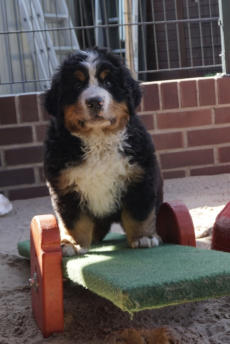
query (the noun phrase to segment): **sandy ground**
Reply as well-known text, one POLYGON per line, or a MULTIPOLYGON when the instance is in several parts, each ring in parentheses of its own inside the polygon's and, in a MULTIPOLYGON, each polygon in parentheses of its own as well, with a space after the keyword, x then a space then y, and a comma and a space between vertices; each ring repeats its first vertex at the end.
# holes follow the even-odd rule
MULTIPOLYGON (((22 200, 13 202, 13 211, 9 214, 0 218, 0 344, 22 344, 27 343, 31 344, 52 343, 62 344, 73 343, 85 344, 110 343, 126 343, 118 340, 105 341, 106 335, 117 339, 121 331, 131 328, 145 330, 150 333, 153 328, 164 327, 173 335, 170 343, 198 343, 203 344, 210 343, 221 344, 230 343, 230 297, 168 307, 162 309, 138 312, 132 321, 128 314, 124 313, 107 301, 80 287, 72 287, 66 282, 64 288, 65 332, 53 335, 47 339, 43 338, 34 321, 31 312, 30 290, 28 285, 29 271, 29 263, 17 255, 17 242, 29 238, 29 226, 31 218, 37 214, 43 214, 52 212, 49 196, 30 200, 22 200)), ((230 174, 204 177, 191 177, 182 179, 166 180, 165 185, 165 200, 181 199, 188 206, 193 219, 197 237, 208 235, 203 238, 197 239, 197 245, 209 249, 210 241, 210 229, 213 225, 216 216, 230 199, 230 174)), ((132 340, 128 343, 159 343, 154 341, 136 341, 132 340)))

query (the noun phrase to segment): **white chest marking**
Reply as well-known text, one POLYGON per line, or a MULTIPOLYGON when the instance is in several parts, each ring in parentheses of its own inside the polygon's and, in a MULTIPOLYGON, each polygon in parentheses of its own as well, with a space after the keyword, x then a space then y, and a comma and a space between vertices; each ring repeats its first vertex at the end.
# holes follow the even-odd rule
POLYGON ((82 205, 84 208, 85 202, 93 215, 101 217, 113 213, 120 205, 122 193, 126 190, 128 181, 137 178, 141 173, 141 169, 135 164, 130 164, 128 157, 122 156, 120 152, 123 148, 124 142, 126 135, 125 130, 116 134, 107 135, 101 134, 98 136, 91 136, 86 140, 84 140, 86 145, 85 154, 85 158, 80 166, 69 168, 62 173, 65 180, 65 186, 73 186, 76 191, 80 193, 82 205))

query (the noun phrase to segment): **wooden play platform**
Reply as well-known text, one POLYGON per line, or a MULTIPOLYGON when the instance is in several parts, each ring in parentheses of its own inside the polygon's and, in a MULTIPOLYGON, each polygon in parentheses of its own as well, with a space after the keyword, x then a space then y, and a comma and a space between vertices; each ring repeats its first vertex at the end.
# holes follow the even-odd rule
MULTIPOLYGON (((63 331, 64 324, 63 307, 63 278, 68 278, 74 283, 82 286, 107 299, 124 311, 131 313, 143 310, 163 307, 176 304, 230 295, 230 254, 225 252, 199 249, 195 247, 195 238, 192 220, 186 206, 178 201, 163 204, 157 219, 157 232, 162 236, 164 243, 158 247, 150 249, 130 249, 127 244, 125 236, 112 233, 107 236, 103 242, 98 245, 92 246, 88 253, 82 256, 68 257, 62 258, 58 226, 54 215, 43 215, 34 217, 31 224, 31 236, 30 241, 19 243, 19 253, 31 259, 31 272, 32 302, 33 314, 45 338, 55 331, 63 331)), ((221 213, 214 226, 215 238, 224 226, 225 250, 230 250, 230 202, 221 213), (228 239, 228 248, 225 240, 228 239)), ((219 238, 217 242, 213 242, 213 247, 219 249, 222 242, 219 238)))

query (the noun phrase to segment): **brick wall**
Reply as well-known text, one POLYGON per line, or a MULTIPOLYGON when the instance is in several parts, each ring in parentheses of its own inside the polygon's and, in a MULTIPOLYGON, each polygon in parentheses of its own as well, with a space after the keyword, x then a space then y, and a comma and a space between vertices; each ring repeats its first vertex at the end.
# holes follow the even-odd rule
MULTIPOLYGON (((164 177, 167 178, 224 173, 230 173, 230 78, 225 77, 221 78, 201 78, 145 83, 142 85, 144 97, 139 109, 139 113, 144 123, 154 140, 164 177)), ((42 107, 42 94, 37 93, 13 96, 0 97, 0 191, 11 199, 18 199, 43 196, 48 194, 44 179, 42 165, 43 143, 45 132, 49 117, 42 107)))
POLYGON ((42 94, 29 94, 13 96, 0 97, 0 191, 11 199, 19 199, 42 196, 48 194, 44 181, 42 162, 43 150, 43 141, 48 120, 48 115, 44 110, 42 104, 42 94))
POLYGON ((140 115, 146 125, 154 140, 164 177, 168 178, 225 173, 230 173, 230 77, 219 78, 202 78, 177 80, 143 84, 144 96, 140 111, 140 115))

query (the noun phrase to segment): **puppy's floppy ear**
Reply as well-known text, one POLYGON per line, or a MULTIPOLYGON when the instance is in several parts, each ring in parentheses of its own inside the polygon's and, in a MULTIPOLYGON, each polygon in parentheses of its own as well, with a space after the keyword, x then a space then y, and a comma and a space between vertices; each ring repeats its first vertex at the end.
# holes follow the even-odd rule
POLYGON ((126 86, 130 93, 130 97, 133 103, 135 109, 136 108, 139 106, 139 105, 141 101, 142 95, 141 89, 138 81, 134 80, 132 76, 130 71, 126 68, 126 79, 125 77, 126 86))
POLYGON ((138 107, 141 101, 142 95, 141 89, 139 85, 139 82, 132 77, 131 72, 126 66, 125 64, 125 60, 119 56, 111 54, 106 54, 110 56, 110 60, 112 60, 112 63, 119 68, 121 68, 121 74, 123 77, 123 82, 124 88, 128 89, 129 92, 130 100, 133 104, 134 108, 138 107))
POLYGON ((57 116, 58 112, 59 94, 59 92, 60 78, 58 74, 56 74, 53 79, 52 82, 51 87, 45 94, 45 98, 44 105, 48 113, 54 116, 57 116))
POLYGON ((131 77, 130 84, 130 90, 132 94, 132 96, 131 94, 134 103, 134 107, 137 108, 139 105, 141 101, 142 95, 142 94, 139 82, 135 80, 130 76, 131 77))

